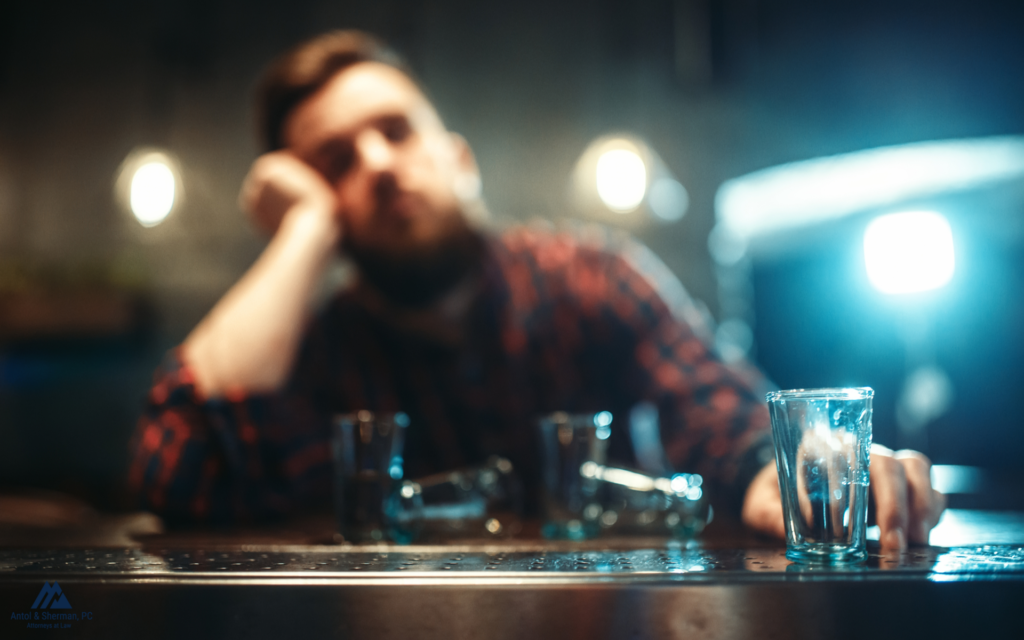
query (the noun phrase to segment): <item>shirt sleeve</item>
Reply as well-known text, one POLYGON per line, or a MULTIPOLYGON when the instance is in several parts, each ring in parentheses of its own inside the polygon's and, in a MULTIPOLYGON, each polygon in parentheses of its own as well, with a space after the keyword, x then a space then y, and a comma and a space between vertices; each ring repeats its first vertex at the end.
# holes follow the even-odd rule
POLYGON ((322 418, 300 394, 246 396, 236 393, 225 399, 207 399, 200 396, 179 348, 171 352, 157 372, 131 444, 129 486, 139 498, 142 507, 162 515, 168 523, 191 522, 223 523, 272 519, 283 515, 329 488, 329 450, 322 418))
POLYGON ((613 256, 608 267, 609 279, 608 308, 636 337, 625 384, 633 387, 637 397, 654 403, 659 409, 663 444, 669 461, 677 471, 699 473, 721 490, 732 508, 738 511, 747 487, 758 471, 774 459, 769 416, 763 394, 769 383, 750 363, 725 364, 708 343, 706 326, 695 326, 685 315, 674 312, 674 306, 663 294, 657 280, 638 268, 626 251, 613 256))

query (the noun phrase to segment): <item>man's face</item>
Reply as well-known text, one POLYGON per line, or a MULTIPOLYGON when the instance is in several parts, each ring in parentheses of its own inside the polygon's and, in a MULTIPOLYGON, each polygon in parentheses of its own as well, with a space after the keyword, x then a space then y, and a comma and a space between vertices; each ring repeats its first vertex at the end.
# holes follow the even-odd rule
POLYGON ((380 256, 396 256, 442 243, 453 228, 463 225, 455 185, 458 179, 476 168, 466 144, 445 130, 436 113, 416 86, 402 72, 383 64, 368 62, 347 67, 294 109, 285 122, 284 141, 291 151, 321 173, 333 188, 343 220, 346 244, 380 256))

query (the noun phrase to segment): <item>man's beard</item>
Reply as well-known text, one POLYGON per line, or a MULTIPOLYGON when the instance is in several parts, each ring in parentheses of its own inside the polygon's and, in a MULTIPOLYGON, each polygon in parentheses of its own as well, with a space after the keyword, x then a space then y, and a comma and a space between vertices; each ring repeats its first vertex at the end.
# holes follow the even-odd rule
POLYGON ((360 245, 347 236, 343 237, 342 248, 356 263, 364 280, 396 305, 415 309, 427 307, 448 292, 480 265, 484 250, 484 239, 468 226, 462 215, 452 215, 439 240, 426 245, 384 250, 360 245))

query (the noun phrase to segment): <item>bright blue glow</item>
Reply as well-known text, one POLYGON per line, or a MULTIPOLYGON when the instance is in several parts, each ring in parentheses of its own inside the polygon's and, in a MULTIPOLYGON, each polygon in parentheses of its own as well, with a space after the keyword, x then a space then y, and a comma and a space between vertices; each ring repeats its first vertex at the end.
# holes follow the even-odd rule
POLYGON ((1021 178, 1024 174, 1024 136, 1005 136, 987 138, 926 142, 879 148, 776 166, 724 182, 716 195, 716 215, 728 236, 743 241, 768 233, 801 227, 853 214, 939 194, 957 192, 1021 178))
POLYGON ((677 493, 685 493, 689 488, 689 474, 676 474, 672 476, 670 485, 673 491, 677 493))
POLYGON ((607 411, 603 411, 598 413, 594 416, 594 422, 595 426, 600 427, 605 427, 611 424, 613 419, 611 413, 607 411))
POLYGON ((955 267, 954 247, 951 229, 945 218, 938 213, 926 211, 914 211, 881 216, 872 221, 864 233, 864 255, 868 277, 875 288, 886 294, 899 294, 919 292, 939 288, 949 282, 953 275, 955 267))
POLYGON ((401 479, 403 475, 403 460, 400 458, 394 458, 389 468, 389 474, 392 479, 401 479))
POLYGON ((950 494, 962 494, 981 493, 984 483, 984 473, 982 469, 976 467, 957 465, 931 465, 931 479, 933 488, 941 493, 950 494))

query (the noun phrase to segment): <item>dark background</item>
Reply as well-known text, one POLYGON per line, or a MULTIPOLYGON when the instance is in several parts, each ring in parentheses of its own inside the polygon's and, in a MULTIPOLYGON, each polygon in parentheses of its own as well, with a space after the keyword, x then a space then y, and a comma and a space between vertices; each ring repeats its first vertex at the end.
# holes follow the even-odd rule
MULTIPOLYGON (((409 58, 450 128, 464 134, 478 155, 488 204, 499 221, 568 216, 566 192, 573 164, 591 139, 617 130, 646 138, 691 195, 687 217, 669 226, 636 225, 632 228, 717 315, 716 283, 706 243, 714 218, 714 193, 724 180, 776 164, 892 144, 1024 132, 1024 3, 1004 1, 647 0, 492 3, 414 0, 372 2, 188 0, 142 3, 119 0, 33 2, 7 0, 0 18, 0 306, 42 295, 61 320, 51 332, 0 328, 0 486, 66 490, 104 508, 128 507, 120 487, 126 468, 127 444, 153 369, 166 349, 177 343, 257 256, 263 245, 236 206, 237 188, 259 149, 252 134, 251 88, 259 71, 277 52, 306 37, 337 26, 366 28, 388 39, 409 58), (120 163, 138 145, 172 150, 181 162, 186 201, 166 223, 144 230, 115 203, 113 184, 120 163), (84 322, 96 308, 106 321, 84 322)), ((766 318, 758 334, 767 370, 781 386, 892 385, 897 373, 851 361, 845 369, 802 367, 762 346, 771 339, 799 339, 835 321, 826 308, 814 321, 794 308, 795 325, 766 318)), ((1001 331, 1019 331, 1019 306, 978 307, 987 297, 1015 298, 1021 265, 1011 246, 1004 261, 991 251, 987 267, 1003 288, 978 287, 959 303, 999 316, 1001 331)), ((759 270, 763 284, 804 278, 810 287, 835 284, 835 254, 855 245, 836 240, 835 251, 795 255, 759 270)), ((1001 413, 1000 431, 980 431, 979 446, 961 461, 1010 463, 1022 450, 1019 419, 1001 413)), ((977 356, 969 379, 980 385, 1017 363, 996 348, 988 360, 966 343, 948 348, 977 356)), ((931 452, 937 461, 957 461, 958 439, 931 452)), ((886 358, 884 347, 862 358, 886 358)), ((883 418, 879 434, 893 433, 883 418)), ((986 254, 983 237, 974 250, 986 254)))

